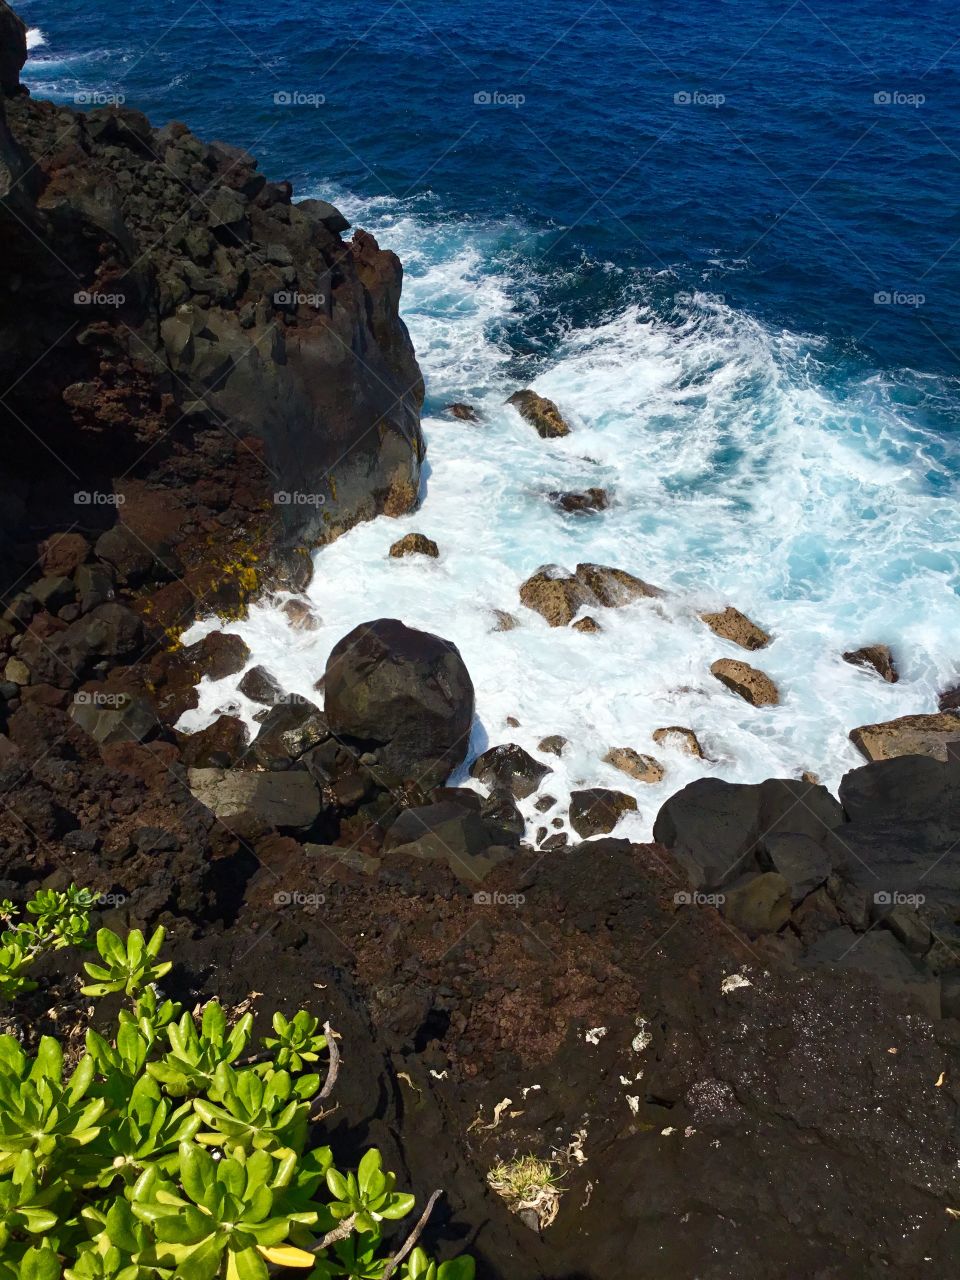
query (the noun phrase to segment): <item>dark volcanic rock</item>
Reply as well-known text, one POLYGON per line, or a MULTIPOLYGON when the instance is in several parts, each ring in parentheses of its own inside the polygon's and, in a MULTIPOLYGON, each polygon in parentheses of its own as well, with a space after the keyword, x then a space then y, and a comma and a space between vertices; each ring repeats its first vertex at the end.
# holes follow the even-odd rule
POLYGON ((458 878, 469 884, 478 883, 519 843, 518 836, 507 828, 458 803, 441 802, 432 805, 404 810, 387 832, 383 846, 383 853, 405 854, 412 857, 444 861, 458 878))
POLYGON ((194 796, 215 814, 221 822, 245 835, 252 835, 266 828, 304 830, 312 826, 322 808, 319 792, 315 783, 307 772, 299 770, 289 770, 277 773, 262 773, 210 768, 189 769, 189 785, 194 796))
POLYGON ((593 487, 583 491, 551 491, 548 496, 550 501, 557 509, 569 514, 589 514, 603 511, 610 505, 605 489, 593 487))
POLYGON ((382 619, 357 627, 335 646, 328 660, 325 677, 325 712, 332 731, 355 742, 377 745, 382 762, 394 773, 427 786, 441 784, 466 755, 474 711, 474 692, 472 682, 456 646, 436 636, 412 629, 393 619, 382 619))
POLYGON ((237 766, 244 758, 249 740, 249 736, 245 725, 239 718, 223 714, 207 727, 194 733, 181 735, 183 763, 189 767, 226 769, 237 766))
POLYGON ((782 833, 763 836, 760 841, 760 861, 782 877, 789 887, 790 900, 795 905, 826 881, 833 868, 831 857, 820 842, 809 835, 793 833, 782 833))
POLYGON ((267 769, 286 769, 308 751, 329 738, 330 730, 327 718, 315 705, 305 700, 291 697, 273 707, 265 716, 251 749, 258 762, 267 769))
POLYGON ((184 649, 182 657, 202 675, 211 680, 218 680, 241 671, 249 659, 249 649, 240 636, 219 631, 209 633, 196 643, 184 649))
POLYGON ((917 1000, 930 1017, 940 1017, 940 984, 931 974, 908 955, 890 932, 879 929, 861 935, 842 927, 827 933, 810 947, 801 963, 807 966, 828 965, 833 968, 866 972, 883 990, 908 995, 917 1000))
POLYGON ((20 72, 27 59, 26 25, 4 0, 0 0, 0 94, 12 95, 18 92, 20 72))
POLYGON ((779 930, 788 921, 791 905, 790 886, 783 876, 775 872, 768 872, 757 875, 749 875, 728 885, 724 890, 721 911, 730 922, 751 936, 779 930))
POLYGON ((551 772, 550 768, 537 761, 521 747, 511 743, 491 748, 476 759, 470 768, 470 775, 494 790, 504 789, 516 799, 523 799, 536 791, 544 777, 551 772))
POLYGON ((282 687, 276 679, 264 666, 258 665, 246 672, 238 684, 238 690, 252 700, 266 706, 273 706, 284 697, 282 687))
POLYGON ((636 811, 638 807, 635 799, 626 793, 600 788, 571 791, 569 821, 578 835, 585 839, 598 834, 607 834, 613 830, 624 813, 636 811))

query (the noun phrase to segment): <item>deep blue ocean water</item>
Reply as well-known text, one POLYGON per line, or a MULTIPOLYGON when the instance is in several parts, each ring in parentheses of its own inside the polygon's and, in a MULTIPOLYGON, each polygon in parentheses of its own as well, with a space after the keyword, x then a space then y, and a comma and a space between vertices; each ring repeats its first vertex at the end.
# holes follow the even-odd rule
MULTIPOLYGON (((857 760, 845 737, 852 724, 935 707, 935 692, 960 674, 960 536, 956 517, 960 442, 960 11, 941 0, 809 0, 764 4, 693 0, 681 6, 589 0, 400 0, 322 5, 290 0, 102 0, 94 9, 65 0, 26 0, 18 6, 35 33, 26 79, 36 93, 69 102, 121 96, 160 123, 172 118, 252 150, 269 176, 291 178, 300 196, 325 195, 401 254, 407 270, 404 308, 427 376, 431 468, 422 516, 449 551, 423 593, 449 614, 422 618, 470 650, 482 708, 505 715, 529 694, 529 720, 549 693, 530 673, 546 664, 568 673, 549 697, 567 701, 584 739, 681 715, 672 691, 695 687, 716 738, 716 766, 741 779, 804 766, 833 774, 857 760), (690 608, 663 637, 638 624, 594 646, 592 676, 623 703, 612 724, 570 685, 581 664, 562 638, 509 633, 514 650, 490 656, 469 610, 546 560, 571 563, 603 558, 689 594, 690 608), (758 616, 778 634, 764 661, 786 694, 783 708, 760 715, 701 680, 706 661, 691 603, 729 600, 758 616), (500 406, 510 389, 531 383, 560 402, 577 429, 564 444, 547 449, 500 406), (561 524, 543 511, 542 488, 607 483, 617 501, 601 522, 561 524), (888 687, 839 661, 840 649, 879 640, 893 645, 904 678, 888 687), (486 407, 490 430, 467 444, 431 418, 454 397, 486 407), (632 680, 616 684, 625 657, 632 680), (485 545, 492 571, 477 564, 485 545)), ((378 578, 377 530, 358 530, 329 551, 325 579, 365 575, 361 616, 393 606, 397 579, 378 578)), ((341 628, 352 620, 330 600, 323 606, 341 628)))

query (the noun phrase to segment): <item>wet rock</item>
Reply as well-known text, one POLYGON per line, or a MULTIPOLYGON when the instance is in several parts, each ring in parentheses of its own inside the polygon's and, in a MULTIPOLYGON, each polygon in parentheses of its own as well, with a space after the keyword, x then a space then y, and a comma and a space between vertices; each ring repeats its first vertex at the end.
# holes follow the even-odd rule
POLYGON ((282 702, 272 707, 265 716, 251 749, 258 762, 265 768, 273 770, 286 770, 304 754, 331 736, 327 718, 316 706, 305 699, 288 697, 282 702))
POLYGON ((960 685, 955 685, 941 692, 938 698, 938 709, 942 712, 953 712, 960 711, 960 685))
POLYGON ((40 563, 45 575, 59 577, 72 575, 87 557, 90 552, 90 542, 78 532, 53 534, 40 545, 40 563))
POLYGON ((557 509, 569 514, 591 514, 605 510, 609 505, 609 500, 605 489, 593 487, 582 491, 553 491, 549 493, 549 500, 557 509))
POLYGON ((602 628, 598 622, 591 616, 587 615, 573 624, 572 629, 582 633, 593 634, 600 632, 602 628))
POLYGON ((493 632, 504 632, 516 629, 519 625, 517 619, 511 614, 502 610, 496 609, 492 611, 497 623, 493 628, 493 632))
POLYGON ((266 706, 273 706, 284 697, 284 692, 282 687, 273 675, 262 665, 258 665, 246 672, 238 684, 239 691, 252 700, 266 706))
MULTIPOLYGON (((249 740, 249 735, 244 722, 230 715, 221 715, 210 725, 194 733, 181 735, 181 757, 187 767, 228 769, 236 766, 246 757, 249 740)), ((246 767, 252 767, 254 760, 246 761, 246 767)))
POLYGON ((414 554, 437 558, 440 554, 436 543, 421 533, 411 532, 400 539, 390 547, 389 555, 394 558, 399 558, 414 554))
POLYGON ((393 619, 382 619, 356 627, 334 647, 328 660, 325 676, 325 712, 333 733, 376 748, 384 764, 399 777, 417 779, 423 785, 439 785, 465 757, 474 713, 474 690, 470 676, 455 645, 429 633, 414 630, 393 619))
POLYGON ((543 778, 552 771, 549 767, 538 762, 521 747, 515 744, 505 744, 491 748, 475 760, 470 769, 470 775, 493 790, 506 790, 516 799, 523 799, 536 791, 543 778))
POLYGON ((755 707, 780 704, 779 693, 775 684, 769 676, 746 663, 731 659, 720 659, 711 665, 711 673, 728 688, 755 707))
POLYGON ((93 740, 102 745, 106 744, 144 741, 159 728, 154 709, 143 699, 135 698, 128 694, 113 695, 113 701, 109 706, 92 700, 74 702, 70 707, 69 715, 93 740))
POLYGON ((795 833, 781 833, 762 837, 760 841, 759 856, 761 863, 770 870, 779 874, 788 885, 790 901, 796 905, 826 881, 832 870, 832 860, 825 847, 811 836, 795 833))
POLYGON ((291 629, 313 631, 319 628, 320 622, 312 608, 307 602, 296 599, 290 599, 281 606, 281 610, 286 616, 291 629))
POLYGON ((239 635, 217 631, 209 633, 196 643, 184 648, 182 656, 185 661, 210 680, 220 680, 241 671, 250 658, 249 648, 239 635))
POLYGON ((525 821, 512 795, 507 790, 493 790, 489 796, 482 800, 479 811, 486 820, 494 824, 496 828, 505 830, 519 838, 523 836, 525 829, 525 821))
POLYGON ((541 614, 551 627, 567 626, 583 606, 594 603, 594 599, 583 583, 574 576, 566 575, 555 566, 544 566, 520 586, 520 599, 525 606, 541 614))
POLYGON ((0 93, 11 96, 19 92, 19 75, 27 59, 26 25, 20 18, 5 2, 0 7, 0 93))
POLYGON ((192 794, 230 828, 245 831, 274 827, 279 829, 304 830, 313 825, 321 810, 320 796, 316 784, 307 772, 293 769, 275 773, 263 773, 211 768, 196 768, 188 770, 188 783, 192 794))
POLYGON ((897 756, 914 755, 928 756, 946 762, 951 753, 956 757, 960 752, 960 718, 948 711, 926 715, 909 715, 886 722, 862 726, 852 730, 849 735, 851 741, 868 760, 877 761, 890 759, 897 756))
POLYGON ((843 652, 843 661, 853 665, 874 670, 885 681, 889 683, 896 683, 899 677, 890 648, 885 645, 871 645, 852 651, 843 652))
POLYGON ((704 758, 704 752, 696 734, 692 729, 680 726, 667 726, 655 730, 652 735, 653 741, 659 745, 669 748, 677 749, 697 758, 704 758))
POLYGON ((662 590, 619 568, 589 563, 577 564, 575 576, 589 592, 594 602, 606 607, 618 607, 641 598, 657 598, 664 594, 662 590))
POLYGON ((556 404, 550 400, 529 389, 516 391, 506 402, 515 407, 523 419, 534 426, 542 439, 566 437, 570 432, 570 427, 563 418, 556 404))
POLYGON ((564 747, 568 744, 568 740, 564 737, 560 735, 550 735, 543 738, 538 745, 537 750, 560 757, 562 755, 564 747))
POLYGON ((557 802, 555 797, 548 795, 544 795, 539 797, 535 803, 534 807, 537 812, 542 813, 548 812, 551 808, 555 807, 557 802))
POLYGON ((790 885, 783 876, 775 872, 768 872, 757 875, 749 875, 730 884, 723 891, 723 901, 720 908, 725 918, 753 938, 759 934, 777 932, 788 920, 791 907, 790 885))
POLYGON ((915 998, 930 1017, 940 1017, 940 984, 931 974, 908 955, 890 932, 879 928, 861 935, 848 928, 839 928, 825 934, 810 946, 800 963, 806 967, 827 966, 842 970, 852 970, 867 973, 882 989, 898 994, 906 994, 915 998))
POLYGON ((581 838, 587 839, 595 835, 610 833, 625 813, 637 811, 638 806, 635 798, 622 792, 601 788, 571 791, 569 818, 570 824, 581 838))
POLYGON ((665 772, 664 767, 652 756, 642 755, 631 748, 612 748, 603 758, 604 762, 609 764, 638 781, 649 783, 657 783, 663 779, 665 772))
POLYGON ((471 406, 462 402, 456 402, 446 405, 444 411, 460 421, 479 422, 479 416, 476 410, 471 406))
POLYGON ((700 614, 701 619, 717 635, 734 643, 747 650, 756 650, 766 647, 771 641, 772 636, 736 609, 728 605, 722 612, 700 614))

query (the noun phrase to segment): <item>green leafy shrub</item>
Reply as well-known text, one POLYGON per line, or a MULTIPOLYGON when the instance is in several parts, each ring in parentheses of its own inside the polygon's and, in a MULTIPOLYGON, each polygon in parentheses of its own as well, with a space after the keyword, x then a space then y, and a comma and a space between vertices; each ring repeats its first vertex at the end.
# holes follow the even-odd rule
POLYGON ((0 934, 0 997, 10 999, 19 994, 35 989, 37 984, 25 976, 27 971, 42 954, 71 945, 84 944, 89 930, 89 911, 98 898, 92 891, 71 885, 66 891, 41 890, 25 905, 29 918, 12 925, 20 913, 10 900, 0 901, 0 918, 7 927, 0 934))
MULTIPOLYGON (((383 1170, 379 1150, 369 1149, 355 1171, 338 1169, 329 1146, 310 1146, 310 1132, 336 1079, 339 1057, 330 1028, 304 1010, 289 1020, 278 1013, 259 1053, 250 1053, 253 1019, 249 1013, 233 1021, 215 1000, 193 1014, 160 997, 155 984, 171 967, 159 958, 165 935, 159 928, 148 941, 135 929, 124 940, 102 928, 96 938, 99 962, 84 966, 93 982, 81 990, 93 997, 122 991, 129 999, 110 1039, 88 1028, 83 1057, 70 1069, 59 1041, 45 1035, 31 1058, 12 1035, 0 1036, 0 1280, 258 1280, 290 1270, 310 1280, 474 1280, 474 1262, 466 1256, 438 1265, 415 1244, 427 1213, 393 1257, 381 1245, 384 1225, 409 1215, 415 1197, 397 1190, 395 1176, 383 1170), (326 1081, 310 1068, 327 1058, 326 1081)), ((33 900, 54 947, 86 936, 78 921, 86 907, 76 895, 67 902, 33 900)))

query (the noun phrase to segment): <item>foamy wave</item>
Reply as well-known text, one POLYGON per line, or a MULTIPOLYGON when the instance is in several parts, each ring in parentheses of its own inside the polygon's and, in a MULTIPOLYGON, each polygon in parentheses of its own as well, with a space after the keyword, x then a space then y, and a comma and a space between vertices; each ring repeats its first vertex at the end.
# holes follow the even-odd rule
MULTIPOLYGON (((847 736, 852 726, 933 708, 935 690, 956 675, 960 539, 955 533, 956 487, 924 432, 901 414, 890 388, 864 373, 862 383, 833 393, 818 340, 769 328, 706 295, 689 298, 669 321, 638 302, 627 302, 602 322, 568 332, 533 385, 559 403, 575 429, 565 440, 544 442, 503 402, 513 389, 510 352, 497 336, 528 302, 530 282, 496 264, 516 257, 500 251, 529 233, 513 228, 426 224, 397 202, 343 206, 400 253, 407 267, 403 306, 427 379, 433 414, 449 399, 468 399, 483 411, 483 427, 425 416, 431 472, 421 510, 411 516, 360 525, 322 552, 311 594, 324 624, 318 632, 292 634, 278 611, 265 603, 231 626, 289 690, 311 697, 332 645, 360 621, 390 615, 449 638, 459 646, 476 685, 478 721, 473 747, 514 740, 535 753, 542 736, 560 733, 571 743, 542 788, 562 803, 572 787, 606 785, 634 793, 640 809, 617 832, 647 838, 662 800, 705 771, 742 783, 814 770, 831 786, 860 761, 847 736), (518 585, 545 561, 573 567, 579 560, 615 564, 669 590, 667 599, 599 613, 599 635, 552 628, 519 605, 518 585), (751 657, 715 637, 698 619, 699 611, 734 604, 774 633, 772 645, 751 658, 778 682, 782 705, 757 711, 726 690, 708 672, 717 657, 751 657), (605 486, 614 502, 601 517, 563 518, 545 500, 548 490, 605 486), (667 776, 656 786, 634 782, 601 761, 608 750, 622 745, 661 757, 667 776), (885 642, 894 648, 902 679, 892 686, 841 661, 844 649, 885 642), (675 723, 695 729, 710 759, 706 762, 655 747, 652 732, 675 723), (388 558, 389 544, 409 530, 424 531, 442 548, 439 561, 388 558), (492 609, 514 612, 522 625, 509 632, 492 633, 492 609)), ((201 686, 199 708, 184 718, 183 728, 198 728, 226 705, 237 705, 251 724, 256 707, 237 694, 235 678, 201 686)), ((533 827, 542 822, 530 800, 524 809, 533 827)), ((217 624, 194 627, 192 639, 217 624)))
POLYGON ((39 28, 28 28, 26 35, 26 44, 28 52, 40 47, 46 44, 46 34, 39 28))

